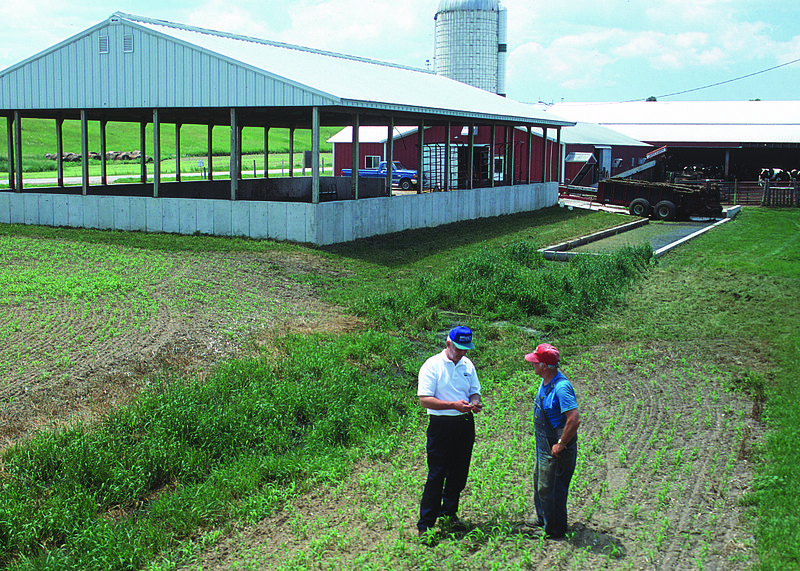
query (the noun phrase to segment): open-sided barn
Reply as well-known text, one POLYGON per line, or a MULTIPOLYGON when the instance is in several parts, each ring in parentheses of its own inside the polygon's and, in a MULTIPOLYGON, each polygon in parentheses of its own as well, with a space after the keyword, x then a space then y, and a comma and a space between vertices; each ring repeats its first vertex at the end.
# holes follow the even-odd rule
MULTIPOLYGON (((0 114, 6 115, 10 167, 7 192, 0 192, 0 222, 246 236, 325 244, 407 229, 536 209, 557 202, 557 181, 535 182, 529 177, 482 189, 469 185, 455 193, 432 193, 421 196, 391 197, 354 176, 349 178, 319 176, 319 126, 381 126, 389 132, 396 125, 415 125, 423 137, 427 128, 447 129, 451 125, 483 127, 538 129, 546 136, 574 123, 547 112, 422 70, 125 14, 117 12, 106 20, 0 73, 0 114), (22 171, 22 122, 29 117, 52 119, 59 144, 64 120, 81 121, 82 155, 88 157, 88 122, 100 123, 100 161, 105 161, 105 131, 114 122, 135 122, 141 126, 143 148, 145 127, 152 124, 153 181, 148 183, 143 162, 141 183, 128 185, 90 184, 86 165, 81 187, 64 186, 62 176, 52 189, 26 188, 22 171), (230 179, 163 182, 158 164, 162 153, 160 131, 166 124, 175 125, 176 155, 180 155, 180 127, 189 124, 230 127, 230 179), (310 129, 312 137, 311 177, 246 179, 241 176, 241 130, 245 127, 263 127, 266 152, 271 128, 310 129)), ((548 155, 527 158, 530 163, 544 164, 548 155)), ((386 157, 394 156, 391 143, 386 157)))

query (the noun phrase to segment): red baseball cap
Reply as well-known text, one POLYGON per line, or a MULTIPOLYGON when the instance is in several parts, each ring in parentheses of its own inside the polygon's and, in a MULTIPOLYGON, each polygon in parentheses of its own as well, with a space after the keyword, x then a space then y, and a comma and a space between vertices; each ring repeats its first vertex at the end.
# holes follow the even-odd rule
POLYGON ((534 352, 525 355, 525 360, 535 363, 540 362, 549 365, 557 365, 560 361, 560 353, 555 347, 546 343, 538 345, 534 352))

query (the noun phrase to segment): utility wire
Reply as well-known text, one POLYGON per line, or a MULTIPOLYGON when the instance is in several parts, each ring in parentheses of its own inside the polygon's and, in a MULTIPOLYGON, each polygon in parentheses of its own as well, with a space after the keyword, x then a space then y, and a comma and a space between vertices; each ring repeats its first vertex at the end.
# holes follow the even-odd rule
MULTIPOLYGON (((737 81, 781 68, 795 63, 800 62, 800 58, 762 70, 731 79, 704 86, 681 91, 662 95, 656 96, 657 99, 679 95, 702 90, 718 86, 737 81)), ((622 101, 625 102, 646 101, 646 99, 636 99, 634 100, 622 101)))

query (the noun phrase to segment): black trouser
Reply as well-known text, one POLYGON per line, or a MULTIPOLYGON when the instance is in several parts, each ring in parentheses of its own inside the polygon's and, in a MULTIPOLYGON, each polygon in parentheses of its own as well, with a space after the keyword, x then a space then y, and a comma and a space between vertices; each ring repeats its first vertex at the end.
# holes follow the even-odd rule
POLYGON ((434 526, 438 516, 456 518, 460 495, 466 484, 475 436, 474 419, 472 413, 455 416, 430 416, 427 432, 427 452, 428 474, 420 505, 420 517, 417 528, 423 531, 434 526))

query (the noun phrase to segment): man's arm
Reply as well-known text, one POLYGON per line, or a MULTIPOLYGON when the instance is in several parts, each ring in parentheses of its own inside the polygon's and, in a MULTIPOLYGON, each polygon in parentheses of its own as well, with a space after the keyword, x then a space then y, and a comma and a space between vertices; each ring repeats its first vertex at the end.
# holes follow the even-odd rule
POLYGON ((566 422, 562 435, 558 443, 554 444, 551 451, 552 455, 558 457, 561 452, 565 449, 567 444, 574 438, 580 425, 580 415, 577 408, 565 412, 566 422))
POLYGON ((432 396, 420 396, 419 400, 422 407, 434 410, 444 410, 453 409, 463 413, 473 411, 473 405, 464 400, 454 401, 445 401, 432 396))

